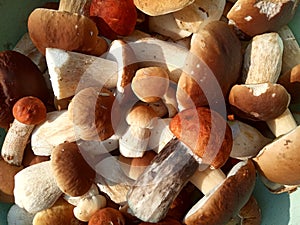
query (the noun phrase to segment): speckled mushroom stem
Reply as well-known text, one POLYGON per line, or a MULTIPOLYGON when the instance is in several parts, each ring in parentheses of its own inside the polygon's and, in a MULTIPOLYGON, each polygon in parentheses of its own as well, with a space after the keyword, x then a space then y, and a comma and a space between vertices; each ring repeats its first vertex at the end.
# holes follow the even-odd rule
POLYGON ((28 142, 30 136, 35 126, 36 125, 28 125, 21 123, 15 119, 12 124, 8 131, 4 140, 1 152, 1 154, 4 160, 9 163, 18 166, 20 166, 22 162, 25 148, 28 142))
POLYGON ((192 151, 177 139, 173 139, 166 147, 166 148, 157 155, 153 160, 151 165, 145 169, 145 171, 141 174, 128 192, 127 199, 129 210, 135 216, 144 221, 154 223, 160 221, 166 215, 171 204, 188 180, 196 170, 199 164, 193 155, 192 151))

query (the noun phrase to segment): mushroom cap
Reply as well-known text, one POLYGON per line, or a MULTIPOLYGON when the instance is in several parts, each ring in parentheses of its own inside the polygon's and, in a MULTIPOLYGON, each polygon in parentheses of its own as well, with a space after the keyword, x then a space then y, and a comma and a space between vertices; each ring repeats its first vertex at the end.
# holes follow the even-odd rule
POLYGON ((135 75, 132 80, 131 85, 133 91, 137 97, 141 100, 145 102, 155 102, 160 100, 167 91, 169 86, 169 77, 168 73, 166 69, 162 67, 158 67, 152 66, 154 67, 147 67, 141 68, 136 71, 135 75))
POLYGON ((166 0, 162 2, 158 0, 134 0, 135 5, 138 9, 146 14, 151 16, 155 16, 167 14, 182 9, 186 6, 190 5, 195 1, 193 0, 166 0))
POLYGON ((218 113, 214 111, 204 107, 196 107, 198 108, 186 109, 175 115, 170 122, 169 127, 172 133, 181 141, 189 147, 198 157, 202 158, 203 162, 212 166, 215 168, 220 168, 226 162, 229 157, 233 144, 233 139, 231 130, 225 119, 221 117, 218 113))
POLYGON ((98 210, 93 214, 88 223, 88 225, 110 224, 119 225, 125 225, 125 219, 122 213, 118 210, 110 207, 106 207, 98 210))
POLYGON ((114 118, 112 118, 112 108, 115 98, 112 92, 105 88, 88 87, 81 90, 74 96, 68 107, 68 113, 69 117, 74 124, 76 133, 79 137, 85 140, 104 140, 110 137, 114 134, 113 124, 111 123, 118 124, 117 112, 113 114, 114 118), (114 119, 114 121, 111 120, 114 119))
POLYGON ((178 104, 184 108, 188 108, 196 106, 203 106, 208 105, 209 101, 222 98, 227 96, 231 88, 237 81, 240 76, 240 72, 242 64, 242 51, 240 41, 234 33, 229 27, 228 24, 222 21, 211 21, 204 24, 203 25, 199 32, 193 34, 191 40, 190 55, 188 55, 186 63, 187 65, 183 68, 183 72, 180 77, 178 82, 178 86, 176 94, 178 104))
POLYGON ((229 102, 232 106, 232 110, 238 115, 243 118, 254 120, 268 121, 276 118, 282 114, 288 107, 290 102, 290 95, 282 85, 271 83, 259 83, 261 84, 238 85, 234 85, 231 89, 229 96, 229 102))
POLYGON ((79 196, 85 194, 91 187, 95 179, 96 173, 89 165, 85 160, 81 154, 79 148, 75 142, 64 142, 53 149, 51 159, 51 164, 54 176, 58 186, 61 190, 64 193, 71 196, 79 196))
POLYGON ((284 25, 285 25, 292 19, 295 12, 295 1, 287 1, 283 0, 277 1, 269 1, 243 0, 237 0, 227 15, 227 18, 232 21, 233 25, 235 26, 244 33, 249 36, 252 37, 258 34, 265 33, 269 31, 276 31, 280 29, 284 25))
POLYGON ((291 96, 291 103, 295 103, 300 102, 300 91, 299 93, 300 87, 300 64, 299 64, 295 66, 290 70, 285 73, 279 77, 278 82, 280 84, 285 87, 288 92, 291 96))
POLYGON ((98 29, 95 23, 89 18, 79 14, 62 11, 53 10, 49 9, 37 8, 31 12, 28 18, 28 32, 32 41, 39 51, 45 56, 45 49, 48 47, 57 48, 71 51, 75 51, 79 52, 88 53, 94 49, 98 42, 98 29))
POLYGON ((31 125, 36 125, 45 121, 46 120, 47 112, 46 106, 44 104, 39 98, 31 96, 27 96, 18 100, 14 105, 12 111, 13 109, 13 115, 15 119, 24 124, 31 125))
POLYGON ((155 124, 157 119, 157 115, 153 109, 149 106, 145 105, 136 105, 131 109, 126 118, 126 122, 130 125, 135 126, 142 128, 147 128, 151 129, 154 125, 155 124))
POLYGON ((15 174, 16 174, 23 169, 23 166, 15 166, 8 163, 0 157, 0 202, 8 202, 13 203, 14 201, 14 192, 13 194, 14 186, 14 178, 15 174))
POLYGON ((300 133, 300 126, 297 126, 295 129, 284 135, 283 135, 264 147, 255 158, 253 158, 259 172, 265 177, 272 182, 287 185, 300 185, 300 143, 299 139, 300 133))
POLYGON ((10 50, 0 52, 0 91, 1 95, 0 100, 0 127, 7 128, 14 118, 12 112, 12 108, 16 101, 22 97, 27 96, 34 96, 40 98, 45 104, 48 99, 50 95, 48 91, 47 86, 41 71, 38 68, 28 57, 20 53, 10 50))
POLYGON ((203 224, 207 225, 216 224, 226 224, 233 216, 237 215, 242 207, 246 204, 250 197, 253 191, 255 185, 256 177, 256 172, 254 164, 250 159, 246 161, 242 161, 235 165, 228 174, 226 179, 206 196, 199 200, 186 215, 184 220, 184 224, 190 225, 203 224))

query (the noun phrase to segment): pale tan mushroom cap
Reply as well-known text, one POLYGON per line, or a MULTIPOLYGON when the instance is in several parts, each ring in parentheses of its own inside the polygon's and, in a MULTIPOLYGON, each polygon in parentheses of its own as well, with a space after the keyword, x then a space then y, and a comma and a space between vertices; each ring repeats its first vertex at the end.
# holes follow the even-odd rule
POLYGON ((85 160, 81 154, 79 148, 75 142, 66 142, 57 146, 52 152, 51 160, 51 164, 53 171, 54 176, 57 183, 62 192, 68 195, 73 196, 79 196, 85 194, 91 187, 94 181, 96 173, 89 165, 85 160))
POLYGON ((145 67, 140 69, 136 71, 135 75, 132 80, 131 86, 133 91, 137 97, 141 100, 145 102, 155 102, 160 100, 167 91, 169 86, 169 77, 168 73, 166 69, 162 67, 156 67, 152 66, 154 67, 145 67))
POLYGON ((271 143, 265 146, 257 156, 253 159, 258 169, 264 177, 275 183, 283 184, 288 185, 300 185, 300 143, 299 139, 300 135, 300 125, 290 132, 278 138, 271 143))
POLYGON ((176 11, 177 11, 189 5, 195 1, 193 0, 166 0, 162 1, 158 0, 134 0, 134 3, 137 8, 146 14, 151 16, 155 16, 162 15, 176 11))
POLYGON ((136 105, 138 106, 134 106, 128 114, 126 118, 126 120, 129 125, 136 126, 142 128, 152 128, 154 125, 157 119, 157 115, 151 107, 144 105, 136 105))

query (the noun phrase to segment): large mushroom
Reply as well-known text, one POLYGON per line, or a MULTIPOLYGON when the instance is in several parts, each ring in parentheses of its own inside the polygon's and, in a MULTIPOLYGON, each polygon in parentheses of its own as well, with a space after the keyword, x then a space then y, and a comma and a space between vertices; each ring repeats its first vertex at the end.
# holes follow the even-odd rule
POLYGON ((46 83, 42 75, 42 73, 38 68, 29 58, 22 54, 15 51, 8 50, 6 51, 0 52, 0 90, 1 94, 0 103, 0 127, 7 129, 12 121, 13 121, 12 108, 16 101, 21 98, 27 96, 34 96, 39 98, 45 103, 46 103, 50 95, 48 91, 46 83))

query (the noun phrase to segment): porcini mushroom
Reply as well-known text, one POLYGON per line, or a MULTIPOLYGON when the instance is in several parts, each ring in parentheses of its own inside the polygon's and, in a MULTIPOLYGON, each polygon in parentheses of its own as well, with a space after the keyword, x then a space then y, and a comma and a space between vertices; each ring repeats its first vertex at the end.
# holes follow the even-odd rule
POLYGON ((120 225, 125 225, 125 219, 122 213, 118 210, 110 207, 105 207, 107 208, 100 209, 94 213, 88 223, 88 225, 109 224, 120 225))
POLYGON ((40 98, 45 104, 49 97, 49 93, 44 79, 41 72, 38 68, 29 58, 22 54, 15 51, 8 50, 0 53, 0 90, 2 94, 0 100, 0 106, 1 110, 0 117, 0 127, 7 129, 13 121, 12 108, 16 101, 21 98, 27 96, 34 96, 40 98))
POLYGON ((232 138, 230 129, 226 122, 219 114, 208 109, 199 107, 195 109, 187 109, 177 114, 172 120, 170 124, 170 129, 178 139, 174 139, 168 143, 162 151, 155 157, 151 163, 138 178, 129 191, 127 197, 128 206, 131 213, 142 220, 148 222, 156 222, 164 218, 171 203, 185 184, 198 168, 200 163, 204 166, 211 165, 218 168, 225 163, 229 156, 232 145, 232 138))
POLYGON ((126 157, 142 157, 147 149, 148 144, 151 131, 157 120, 157 116, 155 112, 148 106, 144 105, 137 105, 132 108, 128 113, 126 117, 126 121, 128 125, 128 128, 123 135, 119 138, 119 149, 121 154, 126 157))
POLYGON ((52 151, 51 160, 51 165, 53 172, 53 174, 58 186, 62 192, 71 196, 79 196, 85 194, 89 190, 92 185, 96 175, 96 173, 85 160, 81 154, 78 145, 74 142, 70 143, 66 142, 59 145, 52 151))
POLYGON ((24 151, 31 134, 33 130, 36 125, 45 121, 46 119, 46 113, 47 109, 43 102, 39 99, 35 97, 31 96, 27 96, 20 99, 14 104, 13 109, 14 120, 5 137, 2 148, 1 153, 4 160, 11 164, 19 166, 21 165, 23 158, 24 151))

